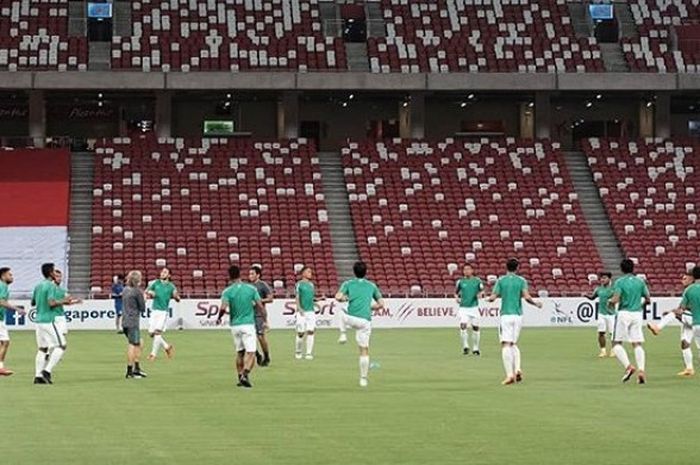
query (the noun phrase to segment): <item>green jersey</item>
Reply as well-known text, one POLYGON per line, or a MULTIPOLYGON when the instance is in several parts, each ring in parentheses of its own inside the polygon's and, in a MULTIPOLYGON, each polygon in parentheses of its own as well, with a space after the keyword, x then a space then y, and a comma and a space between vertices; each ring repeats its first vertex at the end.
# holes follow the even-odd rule
POLYGON ((680 306, 685 309, 690 310, 693 320, 693 325, 696 326, 700 325, 700 282, 696 281, 685 289, 680 306))
POLYGON ((374 282, 361 278, 355 278, 344 282, 339 291, 347 297, 349 302, 347 311, 348 315, 370 321, 372 316, 372 301, 382 299, 382 295, 378 287, 374 282))
POLYGON ((628 311, 637 312, 642 311, 642 298, 650 295, 646 283, 640 278, 632 274, 626 274, 618 279, 615 283, 613 291, 615 295, 620 296, 619 309, 628 311))
POLYGON ((302 280, 297 283, 296 292, 299 303, 299 310, 306 312, 314 312, 315 310, 314 301, 315 303, 315 288, 313 282, 305 280, 302 280))
POLYGON ((493 291, 496 295, 500 296, 502 300, 501 304, 500 315, 522 315, 522 296, 523 292, 528 290, 528 283, 524 278, 514 273, 510 272, 498 279, 493 291))
MULTIPOLYGON (((67 293, 65 289, 57 285, 55 285, 50 298, 57 301, 65 299, 67 293)), ((64 316, 65 314, 64 309, 62 304, 53 308, 53 310, 56 316, 64 316)))
POLYGON ((164 281, 160 279, 157 279, 148 286, 147 290, 154 293, 152 308, 152 310, 164 311, 168 311, 170 301, 177 289, 173 283, 169 281, 164 281))
POLYGON ((248 283, 237 282, 232 284, 223 291, 222 296, 222 302, 228 305, 230 317, 230 326, 251 325, 255 325, 255 303, 262 300, 256 288, 248 283))
POLYGON ((35 286, 33 292, 32 301, 36 308, 36 312, 35 323, 53 323, 56 315, 55 311, 49 306, 49 300, 53 298, 54 289, 56 286, 54 282, 49 279, 45 279, 35 286))
POLYGON ((468 278, 464 277, 457 281, 455 293, 460 297, 460 307, 469 308, 478 307, 478 296, 483 287, 481 279, 477 277, 468 278))
POLYGON ((614 310, 608 307, 608 301, 613 295, 614 291, 612 286, 599 286, 594 289, 593 298, 599 298, 599 307, 598 311, 600 315, 612 315, 615 313, 614 310))
MULTIPOLYGON (((9 288, 7 284, 3 281, 0 281, 0 300, 3 300, 8 301, 9 299, 9 288)), ((7 310, 3 307, 0 307, 0 323, 4 322, 5 320, 5 310, 7 310)))

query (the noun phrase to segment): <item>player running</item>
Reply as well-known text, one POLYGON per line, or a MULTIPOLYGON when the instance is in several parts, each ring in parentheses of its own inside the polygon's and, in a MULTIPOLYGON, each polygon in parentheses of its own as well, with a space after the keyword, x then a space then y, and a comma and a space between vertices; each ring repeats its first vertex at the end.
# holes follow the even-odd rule
MULTIPOLYGON (((63 276, 61 271, 57 269, 54 269, 53 277, 56 287, 53 296, 56 301, 67 302, 65 305, 72 305, 82 303, 81 299, 74 298, 67 294, 66 290, 61 285, 63 276)), ((64 341, 66 341, 66 348, 67 346, 67 338, 68 330, 67 321, 65 316, 64 303, 53 308, 55 315, 54 322, 59 331, 64 337, 64 341)))
POLYGON ((516 274, 519 266, 518 260, 513 258, 507 261, 506 266, 507 274, 499 278, 487 300, 493 302, 500 297, 501 299, 499 333, 502 349, 502 357, 506 378, 502 381, 502 385, 509 385, 522 381, 523 377, 521 366, 521 354, 517 344, 522 327, 522 300, 541 309, 544 304, 533 299, 529 292, 527 281, 521 276, 516 274))
POLYGON ((305 358, 308 360, 313 360, 314 337, 316 324, 315 304, 316 300, 315 293, 315 287, 313 281, 313 272, 312 268, 308 266, 304 266, 300 271, 301 279, 296 286, 296 330, 297 334, 295 342, 295 359, 302 359, 302 350, 305 336, 306 338, 306 353, 305 358))
POLYGON ((256 310, 260 310, 262 306, 262 300, 256 288, 252 285, 241 281, 239 266, 232 265, 229 270, 230 285, 223 291, 221 306, 217 321, 219 325, 224 315, 228 311, 230 318, 229 322, 234 342, 234 347, 237 352, 236 365, 238 376, 238 387, 252 388, 249 377, 256 360, 255 356, 257 347, 256 340, 255 318, 256 310))
POLYGON ((163 348, 168 358, 174 357, 174 346, 166 342, 162 334, 166 332, 170 300, 174 300, 180 303, 180 297, 177 288, 172 282, 172 275, 169 268, 165 267, 161 271, 160 275, 158 279, 150 283, 146 291, 146 295, 153 300, 149 322, 149 335, 153 340, 151 352, 148 357, 149 362, 155 360, 161 347, 163 348))
POLYGON ((342 328, 352 328, 356 330, 355 334, 359 352, 360 387, 368 387, 368 375, 370 363, 369 347, 371 332, 371 322, 373 309, 384 309, 384 302, 381 292, 375 283, 366 279, 367 265, 359 260, 353 267, 355 278, 344 282, 335 297, 338 302, 348 302, 347 313, 341 314, 342 328))
POLYGON ((66 298, 62 300, 57 298, 57 287, 54 281, 54 263, 45 263, 40 267, 44 278, 34 289, 32 299, 32 305, 36 307, 36 338, 38 349, 35 360, 35 375, 34 384, 53 384, 52 375, 54 369, 63 356, 66 349, 66 340, 55 323, 55 318, 57 314, 56 308, 62 305, 68 305, 72 302, 66 298))
POLYGON ((463 278, 457 281, 456 285, 455 296, 459 305, 460 332, 463 354, 468 355, 470 351, 469 340, 469 328, 472 332, 472 353, 476 356, 480 356, 480 323, 478 299, 484 296, 483 291, 484 287, 481 279, 474 275, 474 267, 470 264, 465 264, 463 268, 463 278))
MULTIPOLYGON (((598 299, 598 324, 597 328, 598 334, 598 342, 600 350, 599 357, 604 358, 609 355, 606 350, 606 337, 611 336, 614 330, 615 314, 614 310, 608 306, 608 301, 613 294, 612 281, 612 274, 609 272, 600 272, 599 277, 600 285, 595 288, 593 294, 584 296, 589 300, 593 300, 598 299)), ((612 347, 609 354, 612 357, 614 357, 612 347)))
POLYGON ((0 376, 11 376, 15 372, 6 368, 4 363, 10 344, 9 332, 5 322, 5 313, 7 310, 16 312, 22 314, 26 313, 22 307, 12 305, 9 301, 9 285, 13 283, 13 274, 10 268, 3 266, 0 270, 0 376))
POLYGON ((624 259, 620 266, 623 276, 616 280, 613 289, 613 295, 608 302, 611 307, 619 304, 613 335, 613 352, 625 369, 622 379, 623 383, 627 382, 638 371, 638 384, 646 384, 645 364, 644 337, 642 329, 643 325, 642 302, 646 305, 650 303, 650 295, 646 283, 640 278, 634 274, 634 262, 629 259, 624 259), (633 347, 637 366, 631 365, 627 352, 623 346, 624 341, 631 343, 633 347))
MULTIPOLYGON (((691 346, 693 339, 695 339, 696 345, 700 344, 700 340, 696 339, 694 337, 694 327, 693 316, 690 310, 685 310, 679 305, 676 309, 664 312, 659 325, 651 322, 646 325, 651 333, 656 336, 673 320, 678 320, 681 325, 680 337, 681 339, 681 350, 685 369, 677 374, 678 376, 685 377, 690 377, 694 376, 695 372, 693 364, 693 356, 691 346)), ((695 282, 692 271, 686 271, 681 277, 681 281, 684 291, 695 282)))
POLYGON ((268 318, 266 304, 273 302, 273 294, 268 284, 261 280, 262 270, 261 266, 253 265, 249 271, 249 282, 255 287, 262 299, 262 308, 256 311, 255 323, 258 342, 263 353, 256 352, 256 360, 261 367, 269 366, 270 362, 270 354, 269 343, 267 339, 266 333, 269 328, 268 318))

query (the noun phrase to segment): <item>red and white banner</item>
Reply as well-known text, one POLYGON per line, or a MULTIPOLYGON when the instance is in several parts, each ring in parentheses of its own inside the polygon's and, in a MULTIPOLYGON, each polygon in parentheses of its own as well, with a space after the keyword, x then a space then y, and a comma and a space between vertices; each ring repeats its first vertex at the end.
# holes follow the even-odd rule
MULTIPOLYGON (((458 324, 457 305, 453 299, 386 299, 387 309, 376 311, 373 317, 373 326, 377 328, 409 328, 454 327, 458 324)), ((597 316, 597 304, 582 298, 543 298, 544 306, 541 310, 524 303, 524 325, 532 327, 582 327, 595 325, 597 316)), ((172 306, 169 329, 215 329, 220 302, 216 300, 185 300, 172 306)), ((73 330, 105 330, 114 329, 114 303, 110 300, 91 300, 66 309, 69 328, 73 330)), ((276 300, 267 306, 271 329, 292 329, 295 323, 294 300, 276 300)), ((331 299, 317 304, 317 322, 319 329, 337 328, 338 316, 343 310, 343 306, 331 299)), ((652 303, 644 312, 644 319, 649 320, 659 319, 664 311, 676 308, 680 298, 655 298, 652 303)), ((488 304, 482 302, 480 309, 483 327, 496 327, 498 322, 498 303, 488 304)), ((34 313, 31 309, 26 317, 20 317, 9 311, 6 318, 8 326, 12 329, 33 329, 34 313)), ((147 327, 148 310, 142 319, 142 328, 147 327)), ((29 309, 29 302, 13 302, 20 303, 29 309)))
POLYGON ((0 266, 12 268, 15 280, 11 288, 14 293, 30 294, 34 285, 42 279, 40 269, 41 263, 52 262, 67 275, 68 221, 70 201, 70 153, 64 149, 24 149, 20 150, 2 149, 0 153, 0 200, 0 266))

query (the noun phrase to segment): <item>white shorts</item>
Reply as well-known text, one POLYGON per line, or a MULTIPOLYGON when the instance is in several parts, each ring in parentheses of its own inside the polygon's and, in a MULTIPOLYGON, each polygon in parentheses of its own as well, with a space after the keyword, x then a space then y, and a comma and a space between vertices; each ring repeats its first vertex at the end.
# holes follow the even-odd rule
POLYGON ((257 339, 255 326, 253 323, 248 325, 239 325, 231 327, 231 333, 233 337, 235 350, 238 352, 244 351, 248 353, 255 353, 257 350, 257 339))
POLYGON ((500 317, 499 332, 500 342, 517 343, 522 327, 522 316, 518 315, 504 315, 500 317))
POLYGON ((599 314, 597 324, 597 331, 600 333, 607 333, 611 334, 614 332, 615 322, 615 315, 607 315, 599 314))
POLYGON ((165 332, 167 328, 168 312, 166 311, 155 310, 151 310, 149 321, 149 325, 148 332, 153 335, 156 331, 165 332))
POLYGON ((460 307, 458 310, 460 325, 470 325, 474 327, 480 327, 480 316, 478 307, 460 307))
POLYGON ((355 336, 358 347, 369 348, 371 332, 372 330, 371 325, 371 321, 349 315, 344 313, 342 316, 343 327, 355 329, 355 336))
POLYGON ((621 310, 616 314, 615 328, 613 335, 613 342, 624 342, 639 343, 644 342, 643 325, 643 315, 641 311, 635 311, 621 310))
POLYGON ((4 321, 0 321, 0 341, 4 342, 6 341, 10 341, 9 332, 7 327, 4 321))
POLYGON ((60 331, 55 323, 36 323, 36 340, 38 348, 43 348, 52 349, 56 347, 65 346, 66 344, 65 336, 60 331))
POLYGON ((299 334, 307 332, 314 332, 316 327, 316 316, 315 312, 309 311, 311 312, 305 312, 297 313, 296 318, 296 330, 299 334))
POLYGON ((681 341, 686 341, 689 345, 692 342, 695 336, 695 332, 696 328, 700 330, 700 326, 696 327, 693 326, 693 319, 692 315, 682 314, 681 319, 681 333, 680 331, 681 341))
POLYGON ((55 324, 59 332, 64 336, 68 335, 68 330, 67 321, 65 316, 56 316, 54 320, 54 324, 55 324))

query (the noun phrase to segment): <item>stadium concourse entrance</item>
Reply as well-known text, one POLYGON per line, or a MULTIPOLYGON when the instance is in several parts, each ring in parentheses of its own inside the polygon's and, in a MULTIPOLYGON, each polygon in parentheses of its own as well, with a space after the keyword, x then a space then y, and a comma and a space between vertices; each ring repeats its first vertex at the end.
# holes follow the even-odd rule
POLYGON ((698 95, 687 93, 673 95, 669 92, 481 92, 468 90, 443 92, 337 91, 262 91, 229 89, 217 91, 185 90, 176 91, 42 90, 3 92, 0 108, 0 133, 3 137, 34 138, 37 144, 49 137, 67 136, 77 139, 123 136, 153 131, 161 137, 250 137, 266 139, 292 138, 302 136, 314 140, 319 150, 335 150, 350 139, 421 138, 436 140, 452 137, 470 138, 493 137, 550 138, 561 142, 564 148, 574 148, 578 140, 588 137, 660 137, 697 135, 700 130, 700 104, 698 95))

